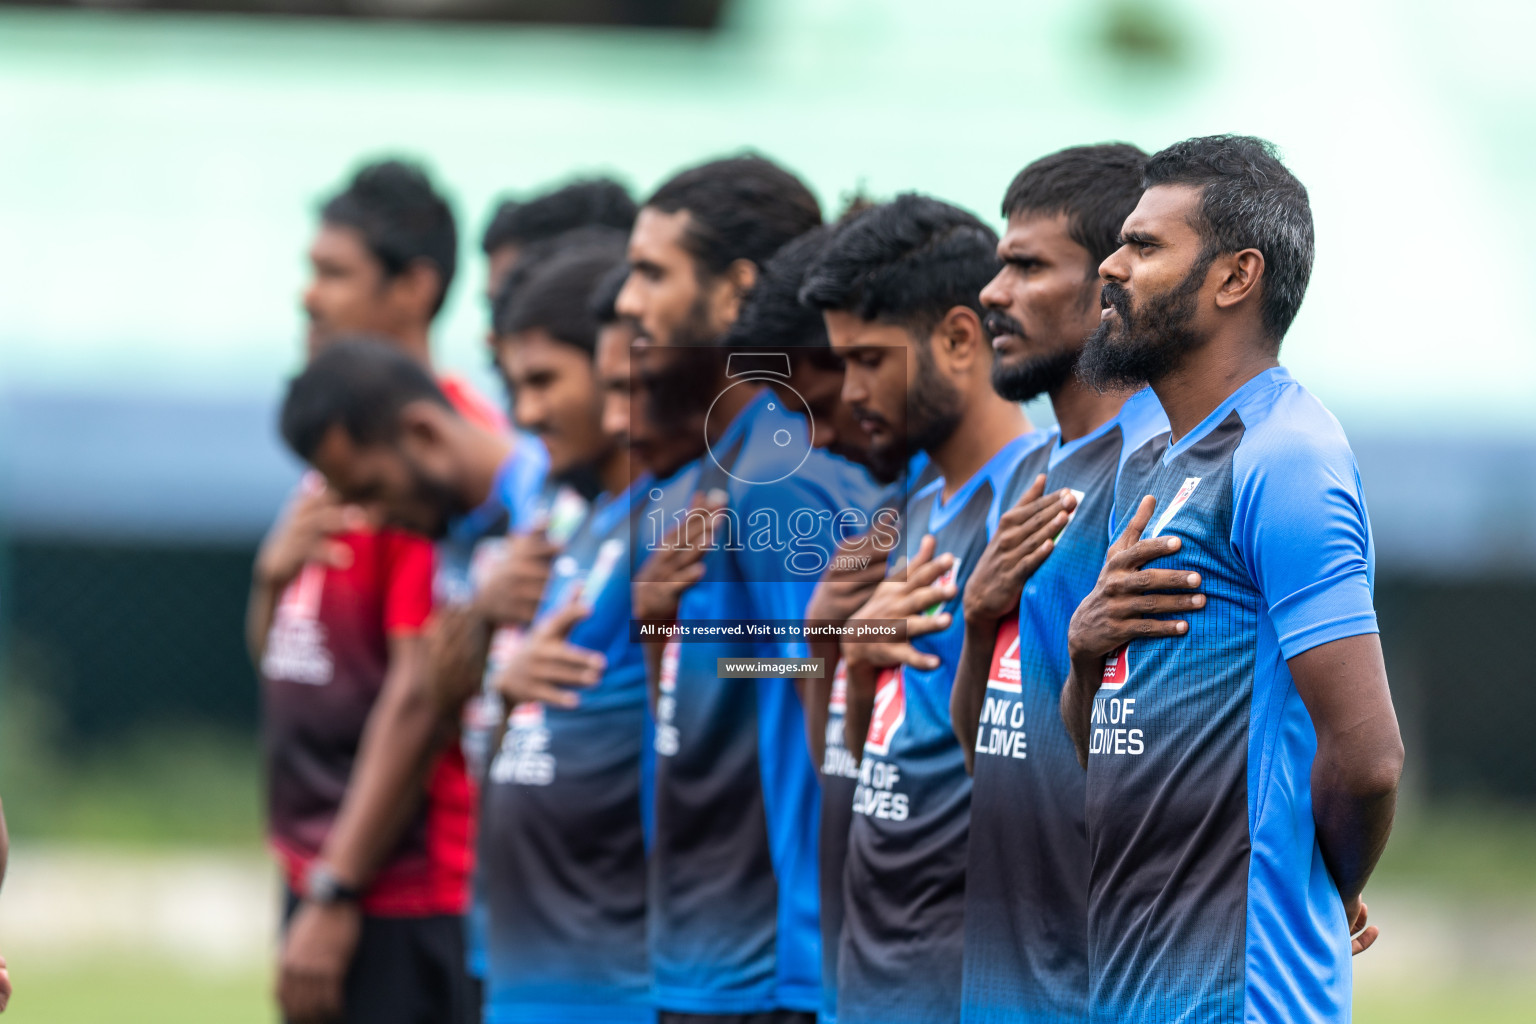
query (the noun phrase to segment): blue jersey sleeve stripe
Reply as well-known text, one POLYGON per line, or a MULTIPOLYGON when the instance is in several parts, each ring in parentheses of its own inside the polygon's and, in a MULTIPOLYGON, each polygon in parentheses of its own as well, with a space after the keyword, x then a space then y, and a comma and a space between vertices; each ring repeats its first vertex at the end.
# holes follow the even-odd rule
POLYGON ((1379 631, 1368 579, 1363 566, 1338 573, 1284 598, 1269 610, 1276 627, 1282 654, 1287 660, 1323 644, 1345 638, 1379 631))

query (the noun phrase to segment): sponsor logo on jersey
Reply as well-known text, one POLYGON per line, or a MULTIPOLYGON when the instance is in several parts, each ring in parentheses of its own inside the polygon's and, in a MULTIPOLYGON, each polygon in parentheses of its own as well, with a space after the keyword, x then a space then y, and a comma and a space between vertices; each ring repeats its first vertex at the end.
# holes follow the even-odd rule
POLYGON ((859 767, 847 750, 844 741, 844 721, 846 713, 846 665, 840 658, 834 673, 825 732, 825 747, 822 768, 823 776, 855 779, 859 777, 859 767))
POLYGON ((1073 508, 1068 514, 1068 519, 1054 539, 1059 540, 1074 519, 1077 511, 1081 508, 1086 492, 1078 489, 1068 489, 1075 499, 1075 503, 1073 508))
MULTIPOLYGON (((961 565, 961 559, 956 555, 950 567, 933 585, 937 587, 955 583, 959 576, 961 565)), ((939 601, 925 610, 922 614, 926 616, 933 616, 939 614, 943 609, 945 602, 939 601)))
POLYGON ((1004 620, 1000 625, 988 679, 987 687, 1014 693, 1021 693, 1021 664, 1019 654, 1019 621, 1016 615, 1004 620))
POLYGON ((905 697, 904 676, 901 666, 883 670, 878 682, 871 721, 866 739, 866 751, 881 755, 888 755, 893 736, 905 720, 905 697))
POLYGON ((310 563, 305 566, 298 578, 285 589, 276 610, 261 663, 262 672, 269 679, 319 686, 329 684, 334 677, 334 662, 328 647, 326 632, 319 616, 327 569, 322 563, 310 563))
POLYGON ((661 660, 656 711, 656 722, 653 744, 656 753, 662 756, 674 756, 680 748, 680 737, 674 721, 676 710, 676 686, 678 677, 681 646, 677 641, 668 641, 664 647, 661 660))
POLYGON ((1159 517, 1147 537, 1151 538, 1159 536, 1172 519, 1187 502, 1203 478, 1197 477, 1188 477, 1183 482, 1180 488, 1159 517))
POLYGON ((509 728, 521 728, 542 727, 545 722, 545 710, 542 702, 534 701, 525 701, 515 707, 508 719, 509 728))
POLYGON ((507 729, 489 771, 489 777, 492 783, 531 786, 548 786, 556 779, 556 760, 550 749, 551 737, 545 721, 544 705, 538 702, 524 702, 515 707, 508 719, 507 729))
POLYGON ((1129 677, 1129 670, 1128 645, 1123 645, 1106 658, 1103 674, 1100 686, 1100 690, 1118 690, 1124 686, 1129 677))
POLYGON ((666 643, 661 657, 659 688, 662 693, 674 693, 679 672, 681 644, 674 640, 666 643))

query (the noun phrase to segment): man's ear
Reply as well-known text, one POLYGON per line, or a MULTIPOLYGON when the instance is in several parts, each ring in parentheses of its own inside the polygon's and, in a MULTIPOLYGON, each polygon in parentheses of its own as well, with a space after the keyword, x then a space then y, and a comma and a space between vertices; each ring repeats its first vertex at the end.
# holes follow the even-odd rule
POLYGON ((1249 248, 1228 256, 1219 257, 1214 267, 1220 276, 1215 298, 1218 309, 1226 310, 1237 306, 1249 298, 1258 299, 1261 291, 1260 287, 1265 269, 1265 259, 1260 250, 1249 248))
POLYGON ((431 320, 442 289, 442 277, 435 265, 424 259, 417 259, 408 264, 405 270, 390 280, 389 285, 393 299, 414 318, 431 320))
POLYGON ((400 440, 401 447, 417 455, 425 455, 441 447, 448 431, 448 418, 453 414, 438 403, 424 399, 418 399, 403 406, 399 414, 400 440))
POLYGON ((990 344, 980 318, 974 310, 965 306, 956 306, 951 308, 937 326, 931 336, 935 355, 940 365, 957 374, 973 373, 978 365, 990 367, 990 344))
POLYGON ((739 317, 742 305, 746 297, 756 285, 759 275, 759 269, 753 261, 745 259, 736 259, 714 280, 710 302, 713 327, 722 332, 730 327, 739 317))

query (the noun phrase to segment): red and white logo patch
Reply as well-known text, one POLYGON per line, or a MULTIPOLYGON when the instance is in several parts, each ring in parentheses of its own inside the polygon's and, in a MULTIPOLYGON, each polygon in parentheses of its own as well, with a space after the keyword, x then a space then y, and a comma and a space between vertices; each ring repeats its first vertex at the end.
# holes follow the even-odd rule
POLYGON ((544 704, 537 702, 523 702, 516 706, 509 717, 508 724, 510 729, 523 729, 541 727, 545 724, 544 704))
POLYGON ((661 659, 660 670, 659 689, 661 693, 670 694, 675 692, 678 675, 681 646, 677 641, 668 641, 664 647, 661 659))
POLYGON ((1106 660, 1100 688, 1106 690, 1118 690, 1128 681, 1129 673, 1128 645, 1123 645, 1110 654, 1106 660))
POLYGON ((1181 487, 1156 521, 1151 532, 1147 534, 1148 538, 1160 536, 1173 517, 1187 502, 1203 479, 1199 477, 1189 477, 1184 480, 1181 487))
POLYGON ((1014 614, 1000 623, 988 680, 988 687, 1014 693, 1021 693, 1021 664, 1019 656, 1019 618, 1014 614))
POLYGON ((846 696, 847 690, 846 667, 844 660, 839 659, 834 672, 829 702, 829 713, 835 715, 842 715, 846 713, 846 696))
POLYGON ((866 739, 866 750, 881 755, 888 754, 892 738, 905 719, 905 700, 904 677, 901 666, 883 669, 878 683, 871 720, 866 739))

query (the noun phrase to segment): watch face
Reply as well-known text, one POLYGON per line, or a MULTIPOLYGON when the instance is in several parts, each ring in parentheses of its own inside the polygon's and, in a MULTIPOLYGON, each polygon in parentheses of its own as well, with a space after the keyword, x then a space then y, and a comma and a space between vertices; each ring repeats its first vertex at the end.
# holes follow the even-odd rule
POLYGON ((315 865, 307 872, 305 880, 306 896, 310 901, 318 903, 328 903, 334 898, 335 881, 320 865, 315 865))
POLYGON ((804 464, 813 447, 813 418, 808 405, 800 394, 777 376, 750 375, 734 380, 716 396, 706 417, 705 438, 711 460, 730 477, 743 483, 755 485, 771 484, 789 477, 804 464), (729 466, 719 461, 727 455, 724 451, 716 451, 708 439, 722 436, 729 423, 721 409, 720 399, 739 387, 754 391, 766 385, 773 386, 766 407, 770 415, 763 417, 759 427, 769 430, 766 436, 745 438, 743 454, 750 452, 750 456, 730 458, 729 466))

